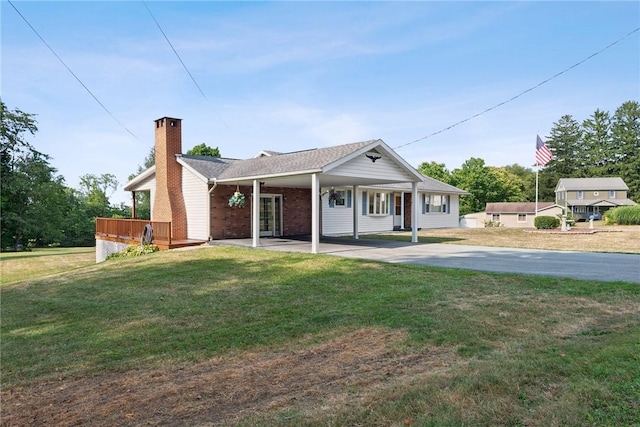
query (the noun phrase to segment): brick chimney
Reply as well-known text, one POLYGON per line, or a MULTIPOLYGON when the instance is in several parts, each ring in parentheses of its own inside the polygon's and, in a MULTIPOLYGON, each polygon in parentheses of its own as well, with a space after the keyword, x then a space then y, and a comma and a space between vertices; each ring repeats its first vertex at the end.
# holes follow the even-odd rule
POLYGON ((156 189, 152 217, 154 221, 172 222, 172 240, 178 240, 187 239, 187 227, 186 212, 182 189, 182 166, 176 161, 176 154, 182 154, 181 119, 165 117, 155 120, 155 141, 156 189))

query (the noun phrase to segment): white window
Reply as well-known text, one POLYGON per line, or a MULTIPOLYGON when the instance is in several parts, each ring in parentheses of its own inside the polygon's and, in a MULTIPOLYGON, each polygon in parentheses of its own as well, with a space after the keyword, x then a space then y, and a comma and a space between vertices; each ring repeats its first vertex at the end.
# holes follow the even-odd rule
POLYGON ((368 192, 368 215, 389 215, 389 203, 390 197, 389 193, 377 192, 368 192))
POLYGON ((616 198, 616 190, 609 190, 608 193, 608 197, 614 199, 616 198))
POLYGON ((424 213, 450 213, 450 209, 449 205, 450 197, 449 195, 429 194, 426 194, 424 198, 425 202, 424 213))
POLYGON ((565 193, 563 190, 562 192, 558 192, 558 199, 560 200, 564 200, 565 198, 565 193))
POLYGON ((494 222, 500 222, 500 214, 492 214, 491 217, 491 221, 494 222))
POLYGON ((578 191, 577 192, 577 199, 583 199, 584 197, 584 191, 580 190, 578 191))
POLYGON ((526 222, 527 220, 527 215, 525 214, 518 214, 517 217, 517 222, 526 222))

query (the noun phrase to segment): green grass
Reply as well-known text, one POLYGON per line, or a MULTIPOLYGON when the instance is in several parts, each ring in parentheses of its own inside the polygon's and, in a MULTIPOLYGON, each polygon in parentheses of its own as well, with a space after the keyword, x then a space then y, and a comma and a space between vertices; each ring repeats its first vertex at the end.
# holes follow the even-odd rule
POLYGON ((137 258, 112 261, 52 277, 4 285, 1 290, 3 389, 64 376, 76 376, 199 361, 222 355, 229 357, 243 351, 278 351, 367 327, 407 331, 406 352, 419 352, 430 347, 452 346, 463 363, 455 364, 444 374, 418 375, 400 388, 391 385, 368 390, 357 405, 337 406, 330 411, 289 410, 274 414, 270 412, 244 421, 249 425, 392 425, 411 417, 416 425, 637 425, 640 420, 640 289, 637 285, 483 273, 378 263, 334 257, 218 247, 187 251, 163 252, 137 258))
POLYGON ((87 266, 95 263, 95 248, 91 247, 79 247, 75 248, 36 248, 31 251, 11 252, 0 252, 0 284, 29 279, 63 272, 87 266))

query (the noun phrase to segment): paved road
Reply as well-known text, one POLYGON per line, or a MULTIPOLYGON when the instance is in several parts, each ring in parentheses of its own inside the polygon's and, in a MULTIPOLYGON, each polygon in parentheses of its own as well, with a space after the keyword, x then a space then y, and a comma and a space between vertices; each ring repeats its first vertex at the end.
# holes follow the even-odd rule
MULTIPOLYGON (((320 244, 320 253, 353 258, 360 258, 395 263, 403 263, 494 272, 563 277, 585 280, 612 281, 622 281, 640 284, 640 255, 538 250, 443 244, 414 244, 401 242, 364 239, 356 241, 351 239, 323 237, 320 244)), ((310 244, 306 241, 282 239, 261 239, 264 248, 283 251, 310 252, 310 244)), ((241 246, 250 245, 250 241, 234 241, 241 246)))

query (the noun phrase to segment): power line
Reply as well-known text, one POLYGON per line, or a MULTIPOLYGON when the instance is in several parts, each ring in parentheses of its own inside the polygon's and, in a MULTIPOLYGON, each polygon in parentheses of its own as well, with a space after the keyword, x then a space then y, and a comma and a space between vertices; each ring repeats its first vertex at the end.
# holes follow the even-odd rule
POLYGON ((432 133, 426 136, 404 144, 394 147, 394 149, 398 149, 424 140, 449 130, 459 125, 471 120, 492 110, 502 106, 532 91, 587 61, 600 54, 640 30, 640 26, 622 37, 603 48, 571 66, 561 71, 532 87, 527 89, 505 101, 499 103, 482 111, 464 119, 454 123, 438 131, 432 133))
MULTIPOLYGON (((206 101, 210 101, 190 71, 184 62, 171 42, 161 26, 155 17, 145 1, 142 1, 149 14, 162 34, 181 64, 182 66, 206 101)), ((224 121, 216 111, 218 117, 227 128, 228 126, 224 121)))
POLYGON ((97 97, 82 81, 70 68, 55 51, 45 40, 31 24, 26 18, 16 7, 11 0, 8 0, 8 2, 18 14, 37 36, 51 52, 78 82, 103 109, 107 113, 126 131, 132 136, 139 141, 142 142, 139 138, 120 121, 115 116, 97 97))

